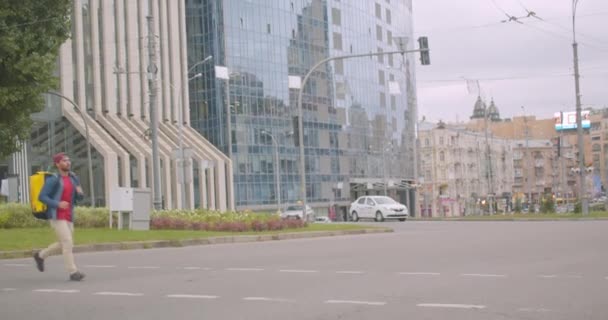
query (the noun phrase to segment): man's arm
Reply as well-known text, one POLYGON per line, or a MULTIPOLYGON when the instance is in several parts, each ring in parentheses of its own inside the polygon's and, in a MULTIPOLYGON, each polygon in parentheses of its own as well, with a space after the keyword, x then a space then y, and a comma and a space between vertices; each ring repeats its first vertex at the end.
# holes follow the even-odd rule
POLYGON ((58 178, 56 176, 52 176, 47 178, 41 191, 38 199, 49 207, 52 208, 59 208, 59 201, 52 198, 52 196, 57 187, 58 182, 58 178))
POLYGON ((72 177, 74 178, 75 183, 75 187, 76 191, 75 198, 76 201, 80 201, 84 199, 84 193, 79 180, 78 176, 72 173, 72 177))

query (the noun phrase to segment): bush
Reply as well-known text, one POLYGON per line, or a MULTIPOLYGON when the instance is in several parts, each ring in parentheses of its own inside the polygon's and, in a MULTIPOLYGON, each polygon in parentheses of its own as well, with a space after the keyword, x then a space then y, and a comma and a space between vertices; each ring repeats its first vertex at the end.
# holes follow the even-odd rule
MULTIPOLYGON (((31 208, 27 204, 11 203, 0 204, 0 228, 33 228, 44 227, 48 225, 47 221, 36 219, 32 214, 31 208)), ((74 221, 77 228, 98 228, 107 227, 109 223, 109 213, 107 208, 75 207, 75 217, 74 221)))
POLYGON ((543 199, 542 201, 541 210, 542 213, 551 213, 555 212, 555 202, 553 197, 552 194, 546 194, 543 199))
MULTIPOLYGON (((270 231, 305 227, 306 223, 299 220, 283 220, 278 216, 273 214, 245 212, 222 212, 210 210, 199 209, 190 211, 182 210, 168 210, 153 212, 151 216, 150 227, 157 230, 191 230, 237 232, 260 231, 270 231)), ((0 204, 0 228, 34 228, 47 226, 48 222, 34 218, 28 205, 24 204, 8 203, 10 204, 0 204)), ((76 228, 107 228, 109 223, 109 213, 108 208, 76 207, 74 220, 76 228)), ((114 228, 118 224, 115 213, 113 220, 114 228)))
POLYGON ((227 212, 223 213, 216 211, 199 209, 194 211, 174 210, 157 211, 153 213, 151 219, 151 229, 157 229, 194 230, 232 232, 267 231, 272 231, 305 227, 306 223, 299 220, 284 220, 276 215, 260 213, 254 213, 246 211, 242 212, 227 212))

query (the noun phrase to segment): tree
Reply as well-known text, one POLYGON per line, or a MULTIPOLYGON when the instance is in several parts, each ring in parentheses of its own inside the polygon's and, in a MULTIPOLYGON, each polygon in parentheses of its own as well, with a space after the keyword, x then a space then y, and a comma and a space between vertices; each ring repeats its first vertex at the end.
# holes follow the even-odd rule
POLYGON ((42 94, 57 87, 59 79, 54 75, 59 48, 70 35, 70 24, 71 0, 2 0, 0 4, 0 159, 20 149, 20 142, 29 139, 32 122, 30 118, 31 113, 40 112, 44 107, 44 98, 42 94))

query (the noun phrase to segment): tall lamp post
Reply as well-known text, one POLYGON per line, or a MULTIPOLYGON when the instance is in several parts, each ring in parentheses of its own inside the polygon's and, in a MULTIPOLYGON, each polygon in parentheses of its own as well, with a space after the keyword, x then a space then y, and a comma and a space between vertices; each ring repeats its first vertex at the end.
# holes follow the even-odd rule
POLYGON ((420 37, 419 39, 420 49, 410 50, 406 50, 403 48, 397 51, 392 51, 372 53, 344 55, 341 56, 329 57, 319 61, 309 70, 302 80, 298 96, 297 104, 298 110, 298 124, 300 167, 300 180, 301 185, 300 190, 304 209, 307 205, 306 181, 305 166, 305 158, 304 137, 302 99, 306 84, 309 78, 316 69, 327 62, 334 60, 343 60, 351 58, 366 57, 381 56, 395 54, 401 54, 419 52, 421 53, 421 61, 424 66, 430 64, 428 42, 426 37, 420 37))
POLYGON ((270 137, 274 145, 275 167, 275 191, 277 195, 277 212, 281 212, 281 202, 280 169, 279 154, 278 150, 279 150, 278 144, 274 136, 269 132, 265 130, 261 130, 261 134, 270 137))
POLYGON ((572 19, 573 41, 574 74, 575 82, 576 106, 577 136, 579 156, 578 157, 580 174, 579 195, 579 201, 581 202, 583 215, 587 215, 589 212, 588 203, 586 194, 585 179, 584 149, 583 140, 582 116, 581 103, 581 98, 579 81, 580 75, 579 76, 578 53, 578 45, 576 41, 575 23, 576 11, 579 0, 572 0, 572 19))
POLYGON ((82 110, 74 101, 63 95, 56 92, 48 91, 47 94, 53 95, 61 98, 67 101, 75 107, 79 112, 85 126, 85 131, 87 146, 87 156, 89 176, 89 186, 90 190, 89 190, 91 198, 91 205, 95 208, 95 198, 94 183, 91 153, 90 137, 89 134, 88 123, 84 114, 82 110))

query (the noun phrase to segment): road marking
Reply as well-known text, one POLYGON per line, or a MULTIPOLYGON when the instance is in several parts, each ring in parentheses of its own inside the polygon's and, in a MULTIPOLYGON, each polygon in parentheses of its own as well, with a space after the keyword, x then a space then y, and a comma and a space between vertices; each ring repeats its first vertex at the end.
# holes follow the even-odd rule
POLYGON ((417 307, 436 308, 446 308, 467 309, 484 309, 487 307, 483 305, 458 304, 449 304, 429 303, 423 303, 421 304, 417 304, 417 307))
POLYGON ((3 288, 2 291, 4 292, 15 291, 18 289, 14 288, 3 288))
POLYGON ((4 264, 4 266, 11 267, 29 267, 33 265, 31 264, 24 264, 10 263, 6 263, 8 264, 4 264))
POLYGON ((80 292, 80 290, 72 289, 67 290, 57 289, 36 289, 32 291, 34 292, 49 293, 76 293, 80 292))
POLYGON ((246 301, 259 301, 278 302, 293 302, 293 300, 277 298, 258 297, 246 297, 242 299, 246 301))
POLYGON ((367 305, 378 306, 382 306, 386 305, 386 302, 369 301, 365 301, 345 300, 328 300, 323 303, 330 304, 348 304, 367 305))
POLYGON ((211 270, 211 268, 203 267, 189 266, 187 267, 179 267, 176 269, 191 270, 207 270, 205 271, 211 270))
POLYGON ((137 293, 121 292, 97 292, 93 294, 95 295, 112 296, 142 296, 145 294, 141 293, 137 293))
POLYGON ((201 295, 183 294, 170 294, 165 297, 170 298, 179 298, 198 299, 215 299, 219 298, 219 296, 211 295, 201 295))
POLYGON ((507 277, 507 275, 501 274, 461 274, 461 276, 466 277, 488 277, 499 278, 503 278, 507 277))
POLYGON ((539 275, 539 278, 549 279, 550 278, 557 278, 557 275, 539 275))
POLYGON ((361 271, 350 271, 346 270, 348 271, 338 271, 335 273, 340 274, 362 274, 365 272, 361 271))
POLYGON ((114 268, 117 266, 115 265, 84 265, 85 268, 114 268))
POLYGON ((567 275, 563 277, 566 277, 564 278, 573 279, 580 279, 584 277, 581 275, 567 275))
POLYGON ((437 276, 441 275, 440 273, 428 272, 400 272, 397 274, 402 275, 416 275, 433 276, 437 276))
POLYGON ((259 268, 226 268, 226 270, 231 271, 262 271, 265 269, 259 268))
POLYGON ((158 266, 132 266, 128 267, 128 269, 160 269, 160 267, 158 266))
POLYGON ((278 271, 280 272, 289 273, 317 273, 320 271, 316 270, 307 270, 289 269, 282 269, 278 271))
POLYGON ((521 312, 534 312, 543 313, 550 312, 553 310, 542 308, 521 308, 517 310, 521 312))

